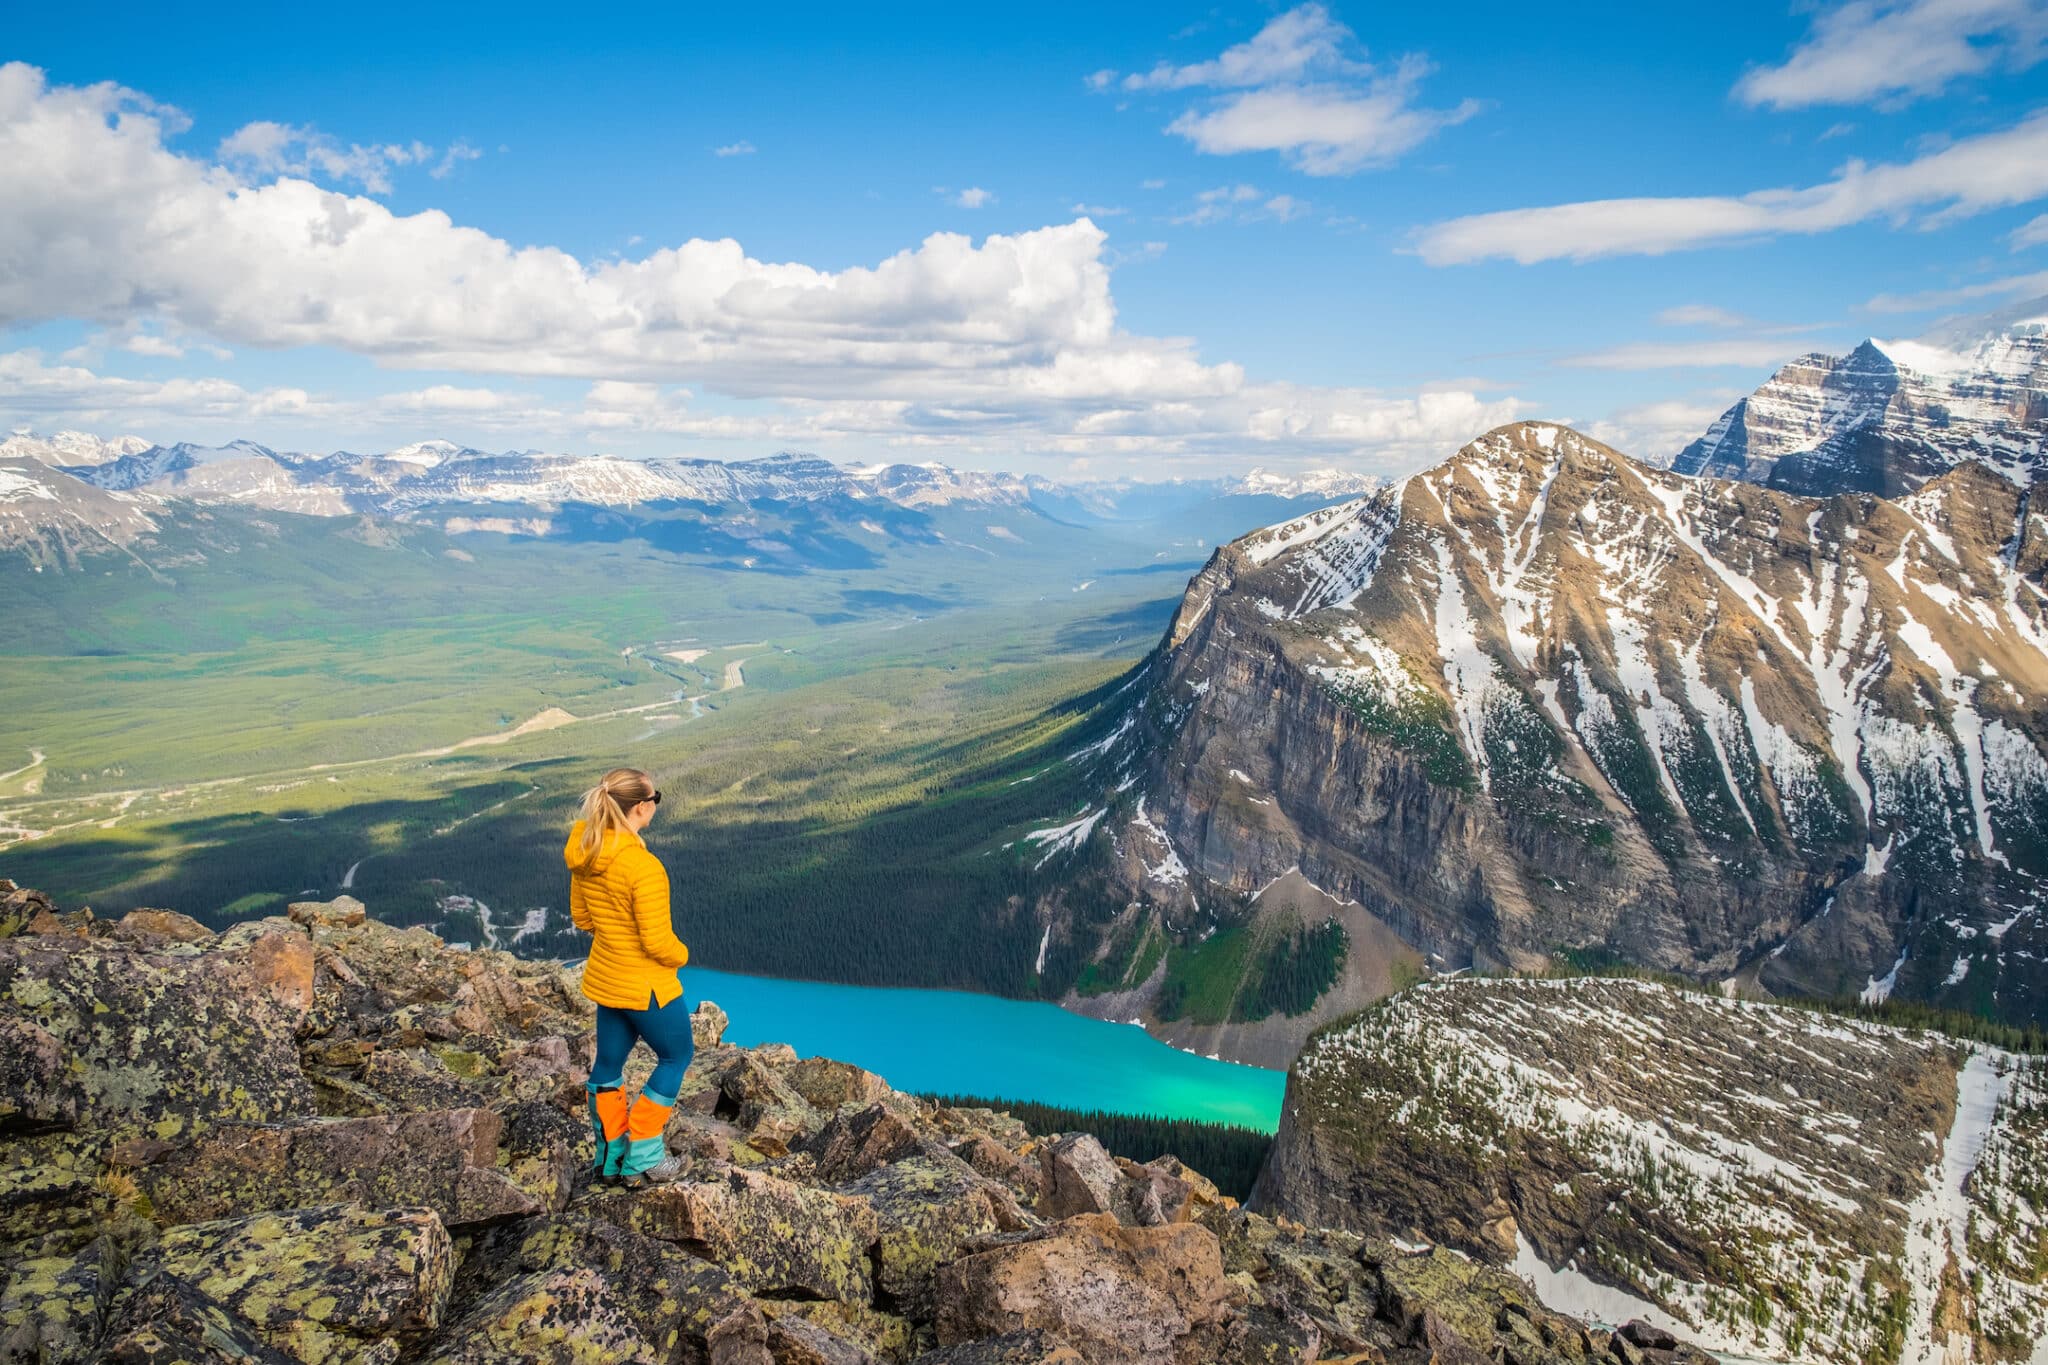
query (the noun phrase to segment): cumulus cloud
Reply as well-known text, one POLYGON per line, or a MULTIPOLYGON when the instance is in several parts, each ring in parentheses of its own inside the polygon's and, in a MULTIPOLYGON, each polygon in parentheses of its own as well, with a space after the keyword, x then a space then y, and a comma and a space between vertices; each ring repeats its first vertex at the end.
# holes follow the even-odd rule
POLYGON ((1421 84, 1434 68, 1425 58, 1409 54, 1385 69, 1366 62, 1351 33, 1319 4, 1307 4, 1275 17, 1253 37, 1210 60, 1180 66, 1166 63, 1118 78, 1116 72, 1097 72, 1088 79, 1093 89, 1153 92, 1207 89, 1222 92, 1178 115, 1166 129, 1206 153, 1221 155, 1274 151, 1303 173, 1320 176, 1346 175, 1394 161, 1439 130, 1472 117, 1482 106, 1468 99, 1449 109, 1423 108, 1418 102, 1421 84))
POLYGON ((993 192, 980 187, 967 187, 951 197, 951 201, 955 206, 966 209, 978 209, 995 202, 996 198, 993 192))
POLYGON ((722 158, 754 155, 758 149, 748 140, 742 139, 737 141, 714 148, 713 155, 722 158))
MULTIPOLYGON (((999 437, 1006 449, 1148 450, 1161 455, 1244 448, 1282 459, 1291 451, 1397 462, 1439 455, 1518 410, 1516 400, 1449 393, 1418 396, 1249 382, 1240 365, 1203 361, 1192 339, 1135 335, 1118 326, 1107 234, 1088 219, 980 239, 940 232, 873 265, 833 271, 751 258, 737 241, 693 239, 630 259, 583 260, 551 246, 519 247, 432 210, 401 216, 374 199, 321 186, 285 168, 264 179, 254 164, 297 165, 310 144, 293 134, 242 137, 235 166, 184 154, 169 145, 180 121, 120 86, 53 87, 36 68, 0 67, 0 252, 0 328, 72 320, 115 331, 266 348, 331 347, 392 368, 658 386, 672 396, 659 429, 791 431, 963 448, 999 437), (693 414, 675 404, 674 386, 687 384, 765 409, 751 414, 693 414)), ((78 370, 72 404, 81 412, 123 397, 169 405, 179 383, 207 385, 206 401, 252 413, 326 402, 299 390, 247 391, 225 381, 171 381, 152 390, 78 370)), ((0 400, 44 409, 63 386, 37 357, 35 375, 0 377, 0 400)), ((409 402, 486 403, 452 386, 409 402)), ((621 389, 591 412, 632 412, 621 389)), ((1259 200, 1274 217, 1292 212, 1293 201, 1259 200)))
POLYGON ((2024 71, 2048 56, 2048 0, 1852 0, 1817 13, 1810 33, 1781 65, 1754 68, 1735 85, 1735 97, 1748 104, 1788 109, 1827 104, 1896 103, 1941 93, 1954 80, 1996 69, 2024 71))
POLYGON ((1907 162, 1870 165, 1858 160, 1847 162, 1833 179, 1812 187, 1759 190, 1746 195, 1598 200, 1461 217, 1422 229, 1415 249, 1428 264, 1442 266, 1504 257, 1522 264, 1558 259, 1581 261, 1615 255, 1652 255, 1787 234, 1818 234, 1874 219, 1932 227, 1994 208, 2029 202, 2048 195, 2048 111, 2041 111, 2008 129, 1961 140, 1907 162))

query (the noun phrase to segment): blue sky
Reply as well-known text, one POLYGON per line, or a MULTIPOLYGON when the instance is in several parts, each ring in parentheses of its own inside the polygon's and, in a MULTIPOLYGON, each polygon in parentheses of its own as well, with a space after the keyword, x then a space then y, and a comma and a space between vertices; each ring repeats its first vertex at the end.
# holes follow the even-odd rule
POLYGON ((1665 456, 1783 360, 2048 291, 2048 0, 1901 0, 1824 6, 1144 7, 610 8, 585 23, 548 10, 360 6, 285 16, 271 7, 40 9, 11 16, 1 50, 0 189, 15 211, 0 217, 0 424, 329 449, 447 436, 485 446, 743 457, 779 449, 1086 474, 1191 475, 1247 466, 1411 469, 1513 416, 1567 418, 1639 455, 1665 456))

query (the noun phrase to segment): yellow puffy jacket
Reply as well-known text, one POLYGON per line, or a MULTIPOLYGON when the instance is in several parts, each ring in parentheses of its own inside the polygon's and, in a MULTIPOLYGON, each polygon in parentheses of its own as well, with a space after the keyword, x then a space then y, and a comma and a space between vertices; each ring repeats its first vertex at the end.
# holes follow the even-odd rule
POLYGON ((582 993, 597 1003, 619 1009, 638 1010, 649 1008, 650 995, 658 1007, 667 1005, 683 992, 676 970, 688 962, 688 948, 676 938, 671 920, 669 880, 662 866, 637 834, 621 830, 608 831, 596 853, 587 856, 582 846, 583 822, 576 821, 563 853, 571 878, 570 907, 574 925, 595 937, 582 977, 582 993))

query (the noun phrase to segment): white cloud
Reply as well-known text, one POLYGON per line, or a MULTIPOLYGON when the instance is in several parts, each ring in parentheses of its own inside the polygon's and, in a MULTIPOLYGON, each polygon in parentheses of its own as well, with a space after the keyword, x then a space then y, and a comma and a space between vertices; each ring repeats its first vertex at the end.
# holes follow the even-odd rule
POLYGON ((758 149, 748 140, 742 139, 732 143, 716 147, 713 151, 713 156, 725 158, 754 155, 758 149))
MULTIPOLYGON (((1305 4, 1271 19, 1252 39, 1229 48, 1213 60, 1178 67, 1162 62, 1146 73, 1134 73, 1123 78, 1120 86, 1127 91, 1175 90, 1196 87, 1250 87, 1297 79, 1311 69, 1350 70, 1353 66, 1341 52, 1352 32, 1332 18, 1321 4, 1305 4)), ((1096 74, 1114 80, 1114 72, 1096 74)))
MULTIPOLYGON (((248 176, 288 175, 317 177, 336 182, 354 182, 370 193, 387 193, 392 189, 389 173, 395 167, 424 164, 434 158, 435 148, 423 143, 343 146, 333 138, 314 129, 267 121, 250 122, 221 141, 215 154, 224 165, 248 176)), ((444 178, 456 161, 481 155, 463 142, 451 147, 432 173, 436 178, 444 178)))
POLYGON ((1762 337, 1718 340, 1629 343, 1561 359, 1558 363, 1566 367, 1632 371, 1677 368, 1771 367, 1819 348, 1816 343, 1795 338, 1762 337))
POLYGON ((460 163, 481 158, 483 152, 459 138, 446 149, 440 161, 429 173, 433 178, 438 180, 447 178, 460 163))
POLYGON ((1750 70, 1736 85, 1734 94, 1745 103, 1787 109, 1825 104, 1894 103, 1941 93, 1951 81, 1997 68, 2023 72, 2048 56, 2048 0, 1851 0, 1816 14, 1810 34, 1781 65, 1750 70))
POLYGON ((1202 226, 1219 222, 1250 222, 1264 219, 1285 222, 1301 217, 1312 211, 1312 205, 1293 196, 1284 194, 1268 196, 1256 186, 1240 183, 1198 192, 1192 209, 1170 220, 1177 225, 1202 226))
POLYGON ((2034 113, 2010 129, 1960 140, 1908 162, 1868 165, 1859 160, 1846 163, 1833 179, 1813 187, 1760 190, 1743 196, 1612 199, 1495 212, 1449 220, 1421 230, 1415 249, 1430 265, 1452 265, 1502 257, 1523 264, 1556 259, 1585 260, 1614 255, 1652 255, 1784 234, 1818 234, 1878 218, 1904 225, 1929 208, 1939 210, 1916 221, 1927 228, 1995 208, 2048 197, 2048 111, 2034 113))
MULTIPOLYGON (((180 125, 172 115, 119 86, 51 87, 38 70, 19 63, 0 65, 0 241, 0 328, 74 320, 116 335, 163 334, 186 346, 329 347, 396 369, 658 386, 670 398, 642 428, 737 439, 858 440, 941 449, 1199 456, 1256 449, 1265 460, 1300 454, 1388 465, 1438 456, 1521 409, 1511 396, 1483 401, 1467 391, 1409 395, 1252 382, 1236 363, 1204 361, 1191 338, 1135 335, 1118 326, 1107 234, 1086 220, 979 239, 940 232, 871 266, 832 271, 752 259, 735 240, 690 240, 631 259, 582 260, 552 247, 518 247, 432 210, 401 216, 373 199, 323 188, 293 174, 251 179, 251 160, 302 155, 304 140, 244 138, 242 173, 165 145, 180 125), (745 412, 694 412, 673 395, 681 384, 706 388, 745 412)), ((616 421, 626 389, 594 389, 587 419, 576 405, 485 397, 477 384, 440 384, 383 402, 325 397, 289 387, 250 391, 225 380, 130 381, 18 352, 0 380, 0 402, 33 414, 143 411, 244 420, 287 412, 313 422, 348 413, 443 410, 550 431, 616 421)), ((1253 191, 1238 207, 1281 217, 1297 201, 1253 191)))
POLYGON ((956 207, 973 210, 984 207, 996 201, 995 193, 980 187, 968 187, 960 191, 950 199, 956 207))
POLYGON ((2048 213, 2037 216, 2014 230, 2007 238, 2014 251, 2033 246, 2048 244, 2048 213))
POLYGON ((2044 271, 1979 282, 1963 286, 1904 294, 1878 294, 1862 305, 1864 311, 1875 313, 1906 313, 1932 311, 1975 302, 1985 299, 2014 298, 2025 295, 2048 294, 2048 271, 2044 271))
POLYGON ((1077 202, 1071 206, 1069 211, 1077 215, 1093 218, 1113 218, 1127 215, 1129 210, 1123 207, 1090 204, 1083 202, 1077 202))
POLYGON ((1164 189, 1167 183, 1165 179, 1152 178, 1141 181, 1141 188, 1150 191, 1155 191, 1164 189))
POLYGON ((1393 161, 1442 128, 1468 120, 1482 106, 1470 99, 1447 111, 1418 108, 1413 101, 1421 80, 1431 68, 1422 59, 1404 58, 1391 75, 1360 85, 1280 86, 1244 92, 1205 112, 1185 112, 1168 129, 1185 137, 1203 152, 1222 155, 1258 151, 1279 151, 1294 168, 1315 176, 1345 175, 1393 161))
POLYGON ((1606 418, 1590 423, 1587 429, 1589 435, 1635 458, 1665 464, 1706 429, 1739 394, 1716 395, 1704 401, 1683 399, 1664 400, 1617 410, 1606 418))
POLYGON ((1753 325, 1746 317, 1717 306, 1694 304, 1677 306, 1662 310, 1656 316, 1656 321, 1661 325, 1677 327, 1698 327, 1739 328, 1753 325))
POLYGON ((1420 84, 1433 68, 1424 57, 1409 55, 1383 70, 1346 54, 1354 35, 1318 4, 1306 4, 1273 18, 1252 38, 1207 61, 1178 66, 1167 63, 1117 79, 1115 72, 1098 72, 1089 78, 1091 89, 1148 92, 1207 89, 1227 92, 1178 115, 1166 129, 1212 155, 1278 151, 1295 169, 1316 176, 1346 175, 1393 161, 1442 128, 1468 119, 1482 107, 1471 99, 1447 110, 1418 107, 1420 84))

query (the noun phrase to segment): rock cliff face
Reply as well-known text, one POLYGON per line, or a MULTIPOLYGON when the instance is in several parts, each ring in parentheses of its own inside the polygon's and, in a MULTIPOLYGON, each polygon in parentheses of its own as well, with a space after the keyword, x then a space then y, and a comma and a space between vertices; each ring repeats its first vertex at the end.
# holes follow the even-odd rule
POLYGON ((1260 1210, 1364 1233, 1448 1245, 1529 1278, 1553 1309, 1641 1317, 1715 1349, 1746 1356, 1838 1362, 2028 1360, 2048 1336, 2048 1225, 2039 1196, 2048 1173, 2048 1068, 2039 1061, 1947 1039, 1637 981, 1581 979, 1431 982, 1385 1002, 1313 1042, 1293 1071, 1281 1132, 1253 1200, 1260 1210))
MULTIPOLYGON (((1748 484, 1686 479, 1636 463, 1563 427, 1528 422, 1488 434, 1442 465, 1368 497, 1261 531, 1221 549, 1190 585, 1167 637, 1131 688, 1122 727, 1076 761, 1097 765, 1102 798, 1071 842, 1108 861, 1133 919, 1159 924, 1183 946, 1265 914, 1268 894, 1302 882, 1323 899, 1303 912, 1313 919, 1348 915, 1354 954, 1378 924, 1443 970, 1539 969, 1560 954, 1616 958, 1766 992, 1915 997, 2027 1021, 2048 1017, 2043 887, 2048 851, 2048 485, 2022 491, 1979 465, 1961 465, 1897 502, 1866 495, 1807 500, 1748 484)), ((1112 1013, 1157 1005, 1171 970, 1143 985, 1134 967, 1112 1013)), ((1295 1029, 1361 1001, 1335 989, 1295 1029)))
POLYGON ((637 1191, 591 1187, 582 1084, 594 1038, 573 971, 494 952, 456 952, 425 932, 380 926, 346 898, 214 934, 182 915, 149 909, 104 922, 0 883, 0 1361, 42 1362, 708 1362, 712 1365, 1187 1365, 1323 1361, 1706 1362, 1647 1323, 1610 1334, 1544 1308, 1522 1281, 1444 1250, 1405 1253, 1387 1240, 1251 1215, 1169 1156, 1144 1165, 1112 1157, 1088 1134, 1036 1136, 1004 1113, 947 1108, 898 1093, 867 1071, 779 1046, 728 1047, 716 1005, 696 1009, 697 1050, 666 1137, 689 1166, 679 1183, 637 1191))
POLYGON ((1739 401, 1675 458, 1672 468, 1680 473, 1744 479, 1812 497, 1859 491, 1899 496, 1967 460, 1983 462, 2024 485, 2048 472, 2048 299, 2039 299, 1995 318, 1973 320, 1917 342, 1865 342, 1844 358, 1812 353, 1785 366, 1751 396, 1739 401))

